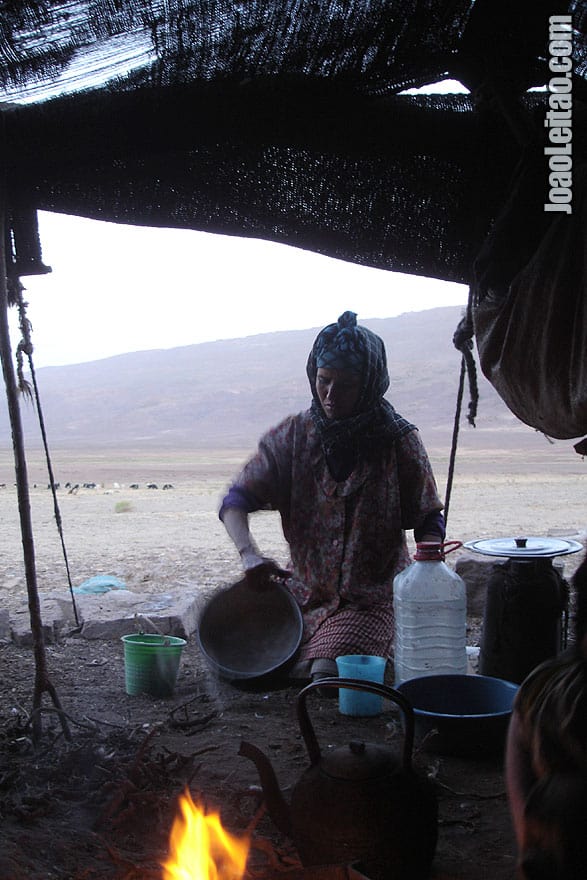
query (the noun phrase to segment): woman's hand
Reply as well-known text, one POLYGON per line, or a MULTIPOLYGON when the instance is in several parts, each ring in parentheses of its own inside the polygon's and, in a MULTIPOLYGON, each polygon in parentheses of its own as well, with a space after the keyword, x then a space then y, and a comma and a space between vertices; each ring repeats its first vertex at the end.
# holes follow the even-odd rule
POLYGON ((278 566, 276 562, 270 558, 258 556, 255 552, 246 555, 242 560, 245 571, 245 577, 247 582, 252 588, 260 590, 269 588, 277 581, 281 582, 285 579, 291 576, 290 572, 278 566))
POLYGON ((257 589, 264 589, 269 587, 276 581, 281 581, 290 576, 290 572, 279 567, 275 561, 260 554, 250 533, 247 513, 237 508, 228 508, 224 514, 223 521, 229 535, 233 541, 239 553, 247 582, 251 586, 257 589))

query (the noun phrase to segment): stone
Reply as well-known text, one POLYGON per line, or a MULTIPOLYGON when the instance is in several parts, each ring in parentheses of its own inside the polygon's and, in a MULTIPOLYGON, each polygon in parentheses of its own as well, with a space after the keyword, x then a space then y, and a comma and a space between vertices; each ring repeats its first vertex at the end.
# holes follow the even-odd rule
MULTIPOLYGON (((75 611, 71 595, 66 591, 41 594, 39 598, 45 643, 50 644, 67 635, 90 639, 118 639, 123 635, 141 631, 162 633, 187 639, 196 629, 199 609, 196 592, 178 591, 154 595, 133 593, 127 590, 113 590, 102 594, 75 594, 75 611)), ((33 644, 28 605, 24 604, 13 612, 4 627, 0 616, 0 639, 3 632, 19 646, 29 646, 33 644)))
POLYGON ((7 609, 0 609, 0 641, 11 641, 11 630, 10 617, 9 613, 7 609))
POLYGON ((467 616, 483 618, 488 581, 491 576, 495 565, 504 560, 498 560, 494 557, 468 556, 463 555, 455 562, 455 572, 465 581, 467 597, 467 616))
MULTIPOLYGON (((12 622, 11 630, 12 636, 12 640, 18 647, 29 647, 33 646, 33 638, 28 613, 25 615, 16 615, 12 622)), ((55 632, 52 623, 48 624, 43 622, 42 627, 44 643, 49 645, 55 641, 55 632)))
POLYGON ((153 595, 139 594, 124 590, 117 590, 99 595, 85 595, 77 597, 84 621, 81 629, 80 636, 87 639, 116 639, 135 632, 161 632, 165 634, 186 638, 193 633, 197 626, 197 603, 194 595, 181 592, 153 595))
MULTIPOLYGON (((455 572, 465 581, 467 596, 467 617, 477 617, 482 618, 484 614, 487 586, 496 566, 502 565, 508 560, 500 557, 486 557, 477 554, 473 556, 462 556, 456 561, 455 572)), ((564 561, 560 559, 553 559, 553 566, 562 577, 564 574, 564 561)))

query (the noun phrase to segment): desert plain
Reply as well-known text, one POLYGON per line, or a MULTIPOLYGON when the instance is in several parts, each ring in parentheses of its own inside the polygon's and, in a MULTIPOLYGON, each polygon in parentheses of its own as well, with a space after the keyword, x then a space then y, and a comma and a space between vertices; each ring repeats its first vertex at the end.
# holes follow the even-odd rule
MULTIPOLYGON (((113 575, 124 581, 131 590, 166 588, 172 585, 198 590, 232 582, 239 574, 239 560, 217 516, 219 503, 229 483, 251 449, 109 449, 53 451, 51 457, 54 480, 61 485, 56 494, 71 577, 74 586, 97 574, 113 575), (95 488, 83 488, 84 483, 95 483, 95 488)), ((447 539, 461 541, 514 536, 561 536, 584 542, 587 529, 587 462, 567 445, 545 442, 528 448, 476 448, 471 444, 457 452, 449 502, 447 539)), ((67 573, 43 451, 36 449, 26 455, 39 590, 67 587, 67 573)), ((0 451, 0 509, 4 533, 0 550, 0 593, 3 603, 10 604, 25 592, 21 539, 12 450, 0 451)), ((285 564, 288 550, 282 537, 277 513, 263 512, 252 516, 253 531, 262 551, 285 564)), ((449 461, 448 450, 427 446, 441 497, 446 498, 449 461)), ((582 554, 565 557, 565 573, 573 572, 582 554)), ((464 551, 459 550, 450 557, 453 561, 464 551)))

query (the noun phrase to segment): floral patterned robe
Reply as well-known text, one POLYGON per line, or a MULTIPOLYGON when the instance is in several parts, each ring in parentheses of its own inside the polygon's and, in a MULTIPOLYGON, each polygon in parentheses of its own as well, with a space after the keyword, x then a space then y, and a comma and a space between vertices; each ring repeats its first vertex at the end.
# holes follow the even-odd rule
POLYGON ((349 477, 337 483, 330 474, 314 423, 309 410, 287 418, 261 438, 257 452, 244 467, 234 484, 256 498, 260 509, 274 509, 280 512, 284 535, 290 547, 292 576, 287 585, 302 609, 305 625, 304 642, 308 640, 325 620, 341 608, 361 610, 377 609, 392 615, 392 586, 395 575, 410 563, 404 530, 420 527, 429 513, 442 509, 428 457, 416 429, 397 439, 373 461, 359 460, 349 477))

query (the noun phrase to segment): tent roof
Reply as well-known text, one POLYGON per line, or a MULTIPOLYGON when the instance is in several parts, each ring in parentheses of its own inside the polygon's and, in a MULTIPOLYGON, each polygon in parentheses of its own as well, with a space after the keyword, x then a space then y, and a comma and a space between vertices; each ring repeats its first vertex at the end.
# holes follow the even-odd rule
POLYGON ((366 265, 464 282, 469 280, 471 261, 509 189, 511 175, 522 151, 496 108, 469 95, 406 95, 404 90, 449 78, 460 80, 477 95, 492 83, 508 102, 519 103, 538 130, 542 130, 547 94, 527 91, 548 83, 548 17, 555 13, 573 15, 573 98, 581 102, 587 95, 587 2, 476 0, 299 0, 230 2, 223 0, 6 0, 0 4, 0 107, 12 258, 22 273, 42 271, 35 225, 38 208, 129 224, 186 228, 271 239, 366 265))

